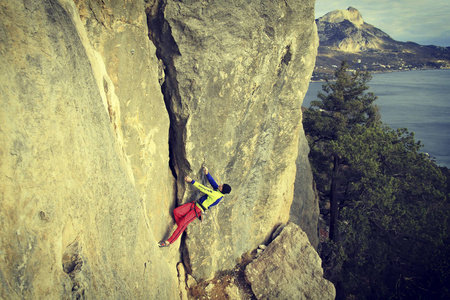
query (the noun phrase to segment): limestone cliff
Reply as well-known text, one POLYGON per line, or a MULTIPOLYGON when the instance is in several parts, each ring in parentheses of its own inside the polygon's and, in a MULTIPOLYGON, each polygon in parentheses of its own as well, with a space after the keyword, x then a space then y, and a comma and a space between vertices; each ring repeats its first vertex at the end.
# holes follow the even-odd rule
POLYGON ((170 267, 178 258, 165 259, 155 241, 163 233, 170 218, 169 211, 173 204, 171 177, 169 172, 167 135, 169 123, 158 81, 158 62, 153 44, 147 39, 147 26, 143 3, 129 2, 125 11, 121 5, 100 7, 97 1, 77 3, 80 12, 72 1, 17 1, 1 1, 0 60, 1 94, 0 133, 1 157, 0 260, 1 298, 93 298, 152 298, 169 299, 177 296, 176 269, 170 267))
POLYGON ((317 42, 316 31, 312 17, 314 1, 270 1, 237 1, 230 3, 221 1, 213 2, 188 1, 184 2, 169 2, 158 11, 164 15, 163 31, 153 27, 154 31, 161 32, 157 45, 165 49, 175 49, 169 53, 161 51, 163 61, 167 67, 165 92, 172 123, 172 135, 171 146, 173 150, 172 167, 178 180, 178 197, 181 202, 191 201, 198 196, 195 190, 188 186, 186 191, 183 177, 189 173, 200 180, 202 163, 207 164, 218 181, 229 183, 233 188, 232 193, 207 216, 204 224, 195 223, 188 228, 188 237, 185 242, 185 262, 196 278, 210 278, 219 270, 231 268, 242 253, 257 247, 262 241, 266 241, 276 226, 287 221, 293 197, 296 168, 295 162, 298 152, 298 140, 301 130, 301 102, 306 91, 316 52, 317 42))
POLYGON ((301 105, 314 65, 318 41, 314 18, 314 1, 196 1, 0 0, 0 7, 0 177, 0 298, 72 298, 175 299, 179 297, 176 265, 181 260, 196 279, 211 278, 218 271, 232 268, 241 254, 269 241, 272 231, 290 218, 309 227, 310 240, 315 243, 314 191, 304 146, 305 140, 301 124, 301 105), (189 226, 186 238, 166 249, 158 249, 156 243, 169 235, 174 228, 171 214, 174 207, 198 196, 195 190, 182 181, 185 174, 201 180, 199 169, 204 162, 217 180, 232 185, 232 193, 206 216, 203 224, 196 221, 189 226), (311 210, 305 203, 313 203, 311 210))

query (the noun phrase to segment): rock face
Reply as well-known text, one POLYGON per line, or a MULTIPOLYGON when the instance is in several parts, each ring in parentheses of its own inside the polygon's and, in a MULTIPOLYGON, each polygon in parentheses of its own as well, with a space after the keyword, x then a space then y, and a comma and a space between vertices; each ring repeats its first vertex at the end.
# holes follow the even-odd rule
POLYGON ((199 196, 191 186, 185 190, 184 176, 189 174, 201 179, 201 165, 205 163, 219 182, 227 182, 233 187, 232 193, 206 217, 206 224, 195 223, 189 227, 186 241, 187 263, 196 278, 210 278, 219 270, 231 268, 243 252, 251 250, 268 237, 276 226, 287 221, 293 197, 294 175, 296 171, 295 161, 298 153, 298 138, 301 132, 301 102, 306 90, 316 54, 317 38, 312 15, 314 1, 256 1, 212 2, 189 1, 185 2, 168 2, 163 9, 165 22, 163 26, 170 27, 171 36, 167 37, 168 31, 159 39, 164 49, 169 49, 167 40, 175 51, 171 53, 163 53, 164 64, 169 67, 166 89, 166 100, 170 109, 173 131, 183 131, 183 135, 175 135, 171 142, 173 168, 178 179, 178 196, 182 203, 193 199, 199 196))
POLYGON ((290 219, 314 228, 316 223, 305 203, 314 203, 308 163, 304 151, 305 139, 301 124, 301 105, 314 65, 318 42, 314 19, 314 1, 181 1, 0 0, 0 192, 0 298, 69 298, 174 299, 187 296, 178 291, 177 264, 183 256, 187 271, 197 279, 211 278, 217 271, 230 269, 241 255, 268 240, 274 228, 290 219), (172 210, 178 204, 192 200, 199 196, 192 187, 184 184, 183 177, 188 174, 202 181, 200 170, 205 163, 218 182, 228 182, 233 188, 232 193, 206 215, 204 224, 192 222, 187 235, 169 248, 159 249, 155 243, 169 236, 173 229, 172 210), (304 170, 305 176, 296 176, 297 169, 304 170))
POLYGON ((0 2, 0 81, 1 88, 0 137, 0 187, 1 191, 0 206, 0 298, 11 299, 104 298, 136 298, 173 299, 178 297, 175 262, 179 259, 172 253, 165 257, 156 244, 156 239, 167 230, 173 198, 168 162, 169 152, 167 140, 169 121, 158 81, 158 63, 154 47, 147 37, 147 26, 143 4, 130 3, 124 12, 122 5, 99 7, 97 1, 77 1, 82 17, 72 0, 15 1, 0 2))
POLYGON ((309 148, 307 140, 302 137, 299 141, 299 149, 296 164, 297 168, 295 182, 294 197, 290 212, 290 221, 300 226, 307 235, 312 246, 317 250, 319 243, 318 231, 319 207, 319 197, 316 190, 312 172, 308 157, 309 153, 309 148))
POLYGON ((243 252, 249 251, 268 238, 277 225, 287 222, 293 197, 299 136, 304 139, 301 129, 301 105, 315 61, 317 38, 313 17, 314 1, 235 1, 231 3, 224 1, 209 2, 203 1, 169 2, 158 10, 164 16, 164 21, 153 25, 154 36, 167 69, 165 84, 166 101, 171 117, 172 132, 180 132, 172 135, 171 146, 173 150, 171 161, 178 184, 178 199, 183 203, 199 196, 191 186, 186 187, 183 179, 186 174, 201 180, 201 165, 206 164, 217 181, 229 183, 233 189, 231 194, 205 217, 206 221, 201 225, 197 222, 188 227, 188 236, 185 242, 186 264, 196 279, 211 278, 219 270, 231 268, 243 252))
POLYGON ((246 267, 245 274, 247 279, 251 284, 252 289, 257 299, 334 299, 336 294, 333 284, 323 278, 323 271, 321 267, 321 260, 317 253, 310 244, 306 235, 298 226, 293 223, 289 223, 259 257, 252 262, 246 267))

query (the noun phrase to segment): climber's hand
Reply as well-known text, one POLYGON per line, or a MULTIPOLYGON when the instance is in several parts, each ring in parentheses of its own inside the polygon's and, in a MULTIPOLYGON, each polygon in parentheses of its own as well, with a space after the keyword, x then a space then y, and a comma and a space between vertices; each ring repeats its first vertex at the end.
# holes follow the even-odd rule
POLYGON ((204 171, 204 173, 206 176, 209 172, 207 167, 205 166, 203 167, 204 171))
POLYGON ((192 181, 192 179, 188 176, 186 176, 185 179, 186 182, 191 183, 192 181))

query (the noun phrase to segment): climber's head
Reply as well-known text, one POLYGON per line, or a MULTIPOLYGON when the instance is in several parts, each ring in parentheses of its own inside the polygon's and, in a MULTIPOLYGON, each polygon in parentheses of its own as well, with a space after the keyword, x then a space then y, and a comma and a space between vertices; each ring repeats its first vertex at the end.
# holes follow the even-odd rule
POLYGON ((231 191, 231 187, 227 184, 223 184, 219 186, 219 190, 224 194, 229 194, 231 191))

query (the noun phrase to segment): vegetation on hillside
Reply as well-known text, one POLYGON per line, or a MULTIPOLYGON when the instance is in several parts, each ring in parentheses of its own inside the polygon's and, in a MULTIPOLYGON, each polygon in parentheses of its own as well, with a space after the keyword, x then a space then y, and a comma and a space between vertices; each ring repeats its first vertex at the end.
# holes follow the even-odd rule
POLYGON ((450 261, 448 255, 450 248, 448 191, 446 185, 448 170, 440 168, 420 151, 421 145, 407 129, 391 129, 380 121, 375 103, 376 95, 367 92, 371 75, 367 72, 349 72, 348 64, 344 61, 335 73, 335 81, 327 80, 318 96, 319 100, 312 102, 310 108, 304 112, 304 126, 311 150, 310 158, 318 191, 321 199, 321 212, 329 228, 329 239, 320 247, 326 277, 336 285, 338 299, 449 299, 450 261))

